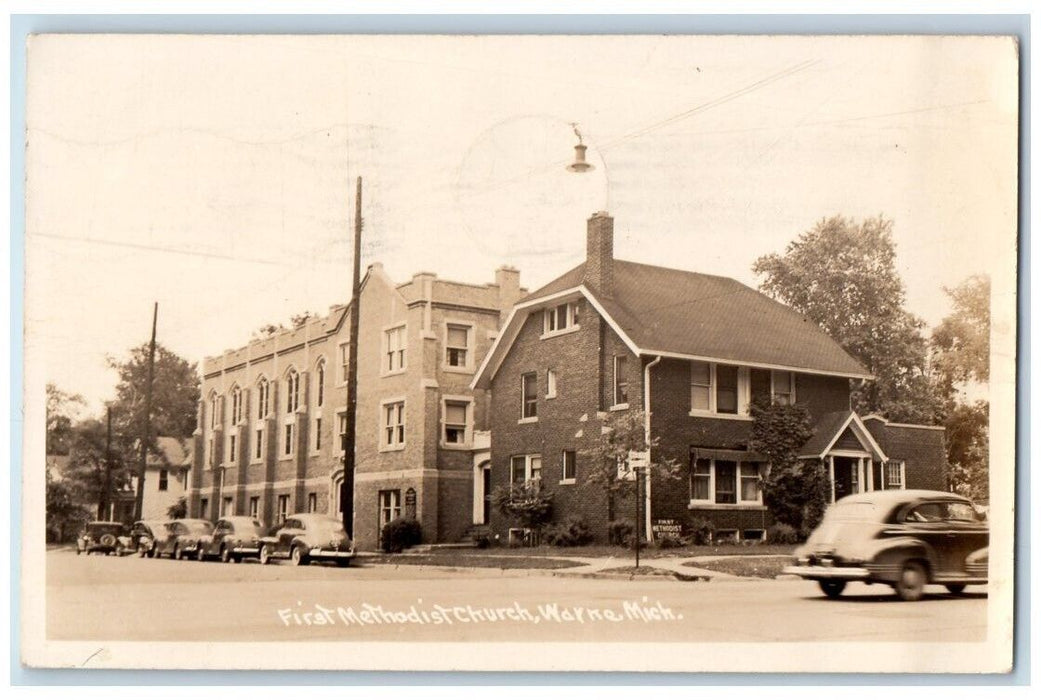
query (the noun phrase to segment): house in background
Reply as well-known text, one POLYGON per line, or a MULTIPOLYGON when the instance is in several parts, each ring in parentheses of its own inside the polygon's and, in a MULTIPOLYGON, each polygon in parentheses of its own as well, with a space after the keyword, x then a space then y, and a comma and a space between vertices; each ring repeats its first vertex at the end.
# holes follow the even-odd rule
MULTIPOLYGON (((167 436, 156 437, 159 454, 149 452, 146 467, 145 487, 142 504, 142 520, 163 520, 168 518, 168 509, 187 496, 191 474, 192 453, 189 441, 167 436)), ((136 479, 132 479, 136 488, 136 479)))
MULTIPOLYGON (((762 457, 748 449, 751 430, 750 404, 757 396, 804 406, 813 418, 814 434, 799 456, 825 464, 833 497, 882 488, 947 488, 942 428, 891 424, 874 415, 863 420, 850 410, 850 382, 871 380, 870 374, 812 321, 734 279, 613 259, 613 219, 601 211, 588 220, 586 261, 518 302, 474 379, 474 389, 490 391, 491 470, 492 487, 535 481, 554 492, 554 519, 579 513, 597 535, 606 533, 607 521, 632 514, 633 504, 616 503, 612 514, 603 491, 583 484, 590 470, 582 455, 599 441, 605 417, 614 412, 645 410, 649 434, 658 441, 655 461, 674 460, 687 468, 682 482, 651 480, 646 489, 645 532, 655 520, 685 520, 692 515, 711 519, 718 531, 744 539, 761 539, 772 520, 763 503, 760 482, 766 466, 762 457)), ((493 514, 491 525, 501 535, 508 534, 509 524, 493 514)))
MULTIPOLYGON (((501 320, 522 294, 516 269, 497 269, 494 283, 475 285, 442 280, 432 273, 419 273, 401 285, 390 280, 378 263, 369 267, 362 282, 359 327, 357 418, 355 441, 354 536, 359 549, 376 549, 383 524, 406 515, 421 521, 424 542, 458 541, 474 522, 474 476, 487 462, 487 391, 469 388, 475 372, 497 333, 501 320)), ((255 516, 270 526, 297 512, 320 512, 340 517, 347 382, 349 308, 337 305, 327 315, 204 361, 190 500, 191 516, 212 519, 231 514, 255 516)))

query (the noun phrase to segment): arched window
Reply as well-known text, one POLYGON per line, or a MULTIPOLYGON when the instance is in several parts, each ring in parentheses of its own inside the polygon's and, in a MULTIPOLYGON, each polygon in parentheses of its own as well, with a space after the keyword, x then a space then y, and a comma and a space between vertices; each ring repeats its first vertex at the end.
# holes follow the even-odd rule
POLYGON ((315 399, 316 407, 321 408, 324 403, 325 366, 325 359, 320 359, 316 367, 315 374, 315 399))
POLYGON ((209 401, 210 407, 210 424, 211 430, 215 430, 220 424, 220 396, 215 392, 211 392, 209 401))
POLYGON ((261 377, 258 382, 257 387, 257 419, 264 419, 269 413, 269 409, 270 385, 266 378, 261 377))
POLYGON ((232 401, 231 421, 232 425, 238 425, 242 420, 242 407, 243 409, 242 394, 240 389, 236 384, 231 391, 232 401))
POLYGON ((286 377, 287 403, 287 413, 293 413, 299 408, 299 400, 300 378, 299 373, 294 369, 290 369, 287 373, 286 377))

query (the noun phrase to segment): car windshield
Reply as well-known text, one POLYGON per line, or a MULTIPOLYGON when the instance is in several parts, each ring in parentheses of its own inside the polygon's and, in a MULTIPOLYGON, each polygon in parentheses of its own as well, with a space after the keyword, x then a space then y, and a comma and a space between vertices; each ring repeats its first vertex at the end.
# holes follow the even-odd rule
POLYGON ((853 502, 836 503, 827 510, 824 521, 831 522, 878 522, 881 518, 881 509, 877 504, 861 501, 851 501, 853 502))

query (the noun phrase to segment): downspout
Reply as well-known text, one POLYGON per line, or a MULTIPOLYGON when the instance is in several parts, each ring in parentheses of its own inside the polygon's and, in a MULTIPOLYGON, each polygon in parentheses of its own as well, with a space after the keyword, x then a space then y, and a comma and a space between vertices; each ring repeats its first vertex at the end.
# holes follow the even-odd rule
MULTIPOLYGON (((651 405, 650 382, 650 370, 662 360, 660 355, 645 365, 643 387, 644 391, 645 435, 645 442, 649 454, 651 441, 651 405)), ((645 519, 646 531, 649 542, 653 540, 651 510, 651 483, 650 470, 648 469, 645 488, 645 519)))

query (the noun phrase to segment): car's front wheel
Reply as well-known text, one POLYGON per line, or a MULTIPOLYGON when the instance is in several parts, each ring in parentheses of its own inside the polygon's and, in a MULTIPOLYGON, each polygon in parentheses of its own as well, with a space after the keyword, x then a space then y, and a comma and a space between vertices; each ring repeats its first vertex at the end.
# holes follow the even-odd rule
POLYGON ((270 551, 267 544, 261 546, 259 553, 259 561, 261 565, 268 565, 271 561, 270 551))
POLYGON ((181 560, 183 556, 179 545, 175 545, 175 547, 171 555, 171 559, 176 560, 181 560))
POLYGON ((292 547, 291 556, 292 563, 297 566, 307 565, 308 561, 308 558, 302 546, 296 545, 292 547))
POLYGON ((200 562, 204 562, 206 558, 205 549, 202 545, 198 545, 196 552, 196 559, 200 562))
POLYGON ((847 582, 843 580, 821 580, 817 582, 822 591, 828 598, 835 599, 841 596, 847 584, 847 582))
POLYGON ((960 595, 965 590, 966 586, 965 584, 946 584, 946 590, 953 595, 960 595))
POLYGON ((229 563, 231 560, 231 554, 230 549, 226 546, 222 546, 220 553, 220 559, 222 563, 229 563))
POLYGON ((925 568, 919 561, 909 561, 904 564, 899 577, 895 585, 895 591, 900 599, 906 601, 916 601, 922 598, 927 580, 927 573, 925 568))

